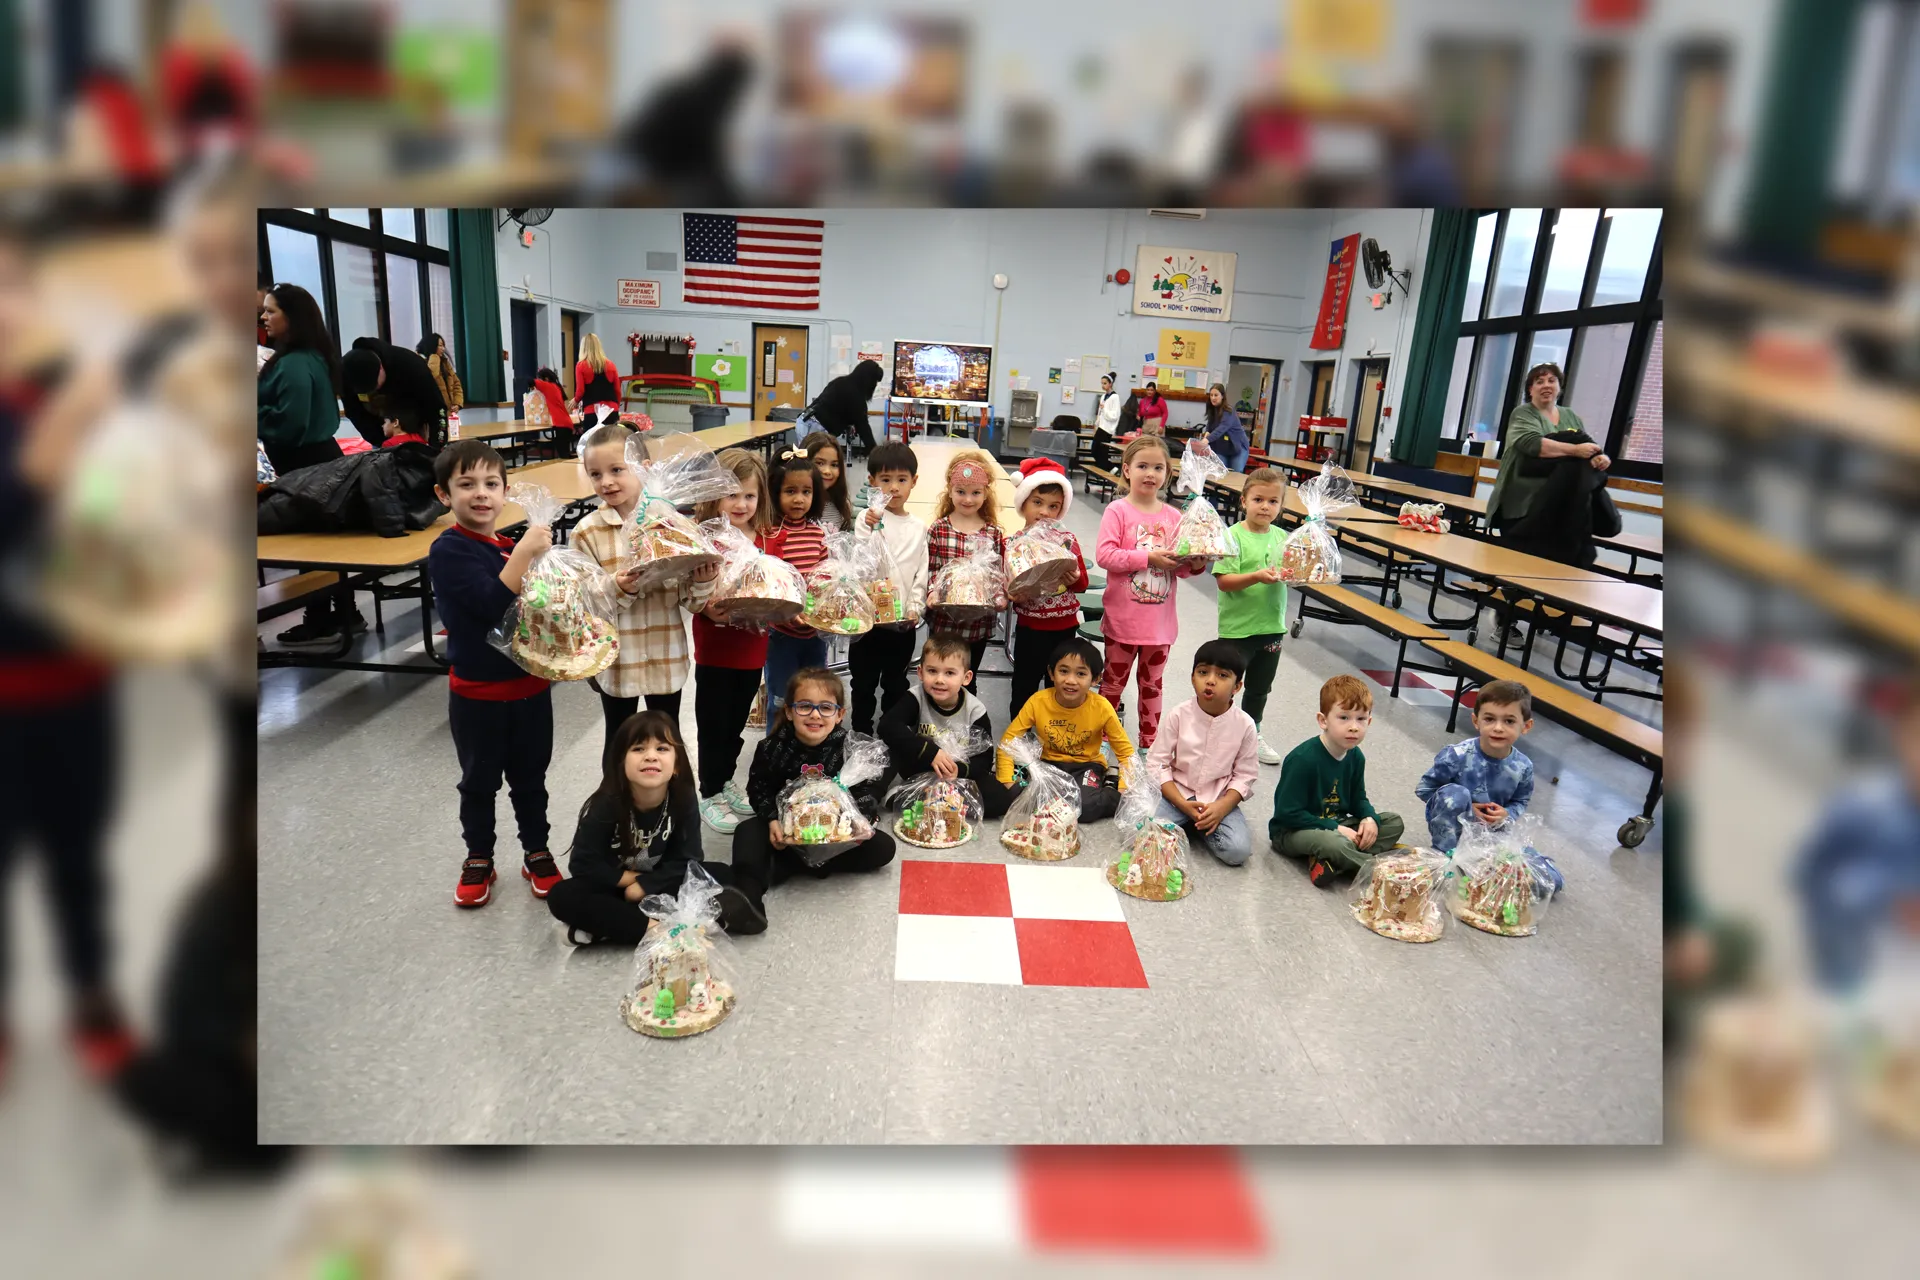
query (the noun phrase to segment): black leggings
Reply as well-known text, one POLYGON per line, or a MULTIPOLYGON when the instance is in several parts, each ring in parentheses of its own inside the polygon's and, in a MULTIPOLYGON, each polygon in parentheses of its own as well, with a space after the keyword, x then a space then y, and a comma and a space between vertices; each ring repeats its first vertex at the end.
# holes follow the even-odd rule
POLYGON ((848 658, 851 688, 852 716, 850 728, 871 735, 879 708, 890 707, 908 692, 907 669, 912 666, 917 629, 878 627, 851 641, 848 658), (880 695, 876 702, 876 684, 880 695))
POLYGON ((1015 626, 1013 664, 1009 706, 1009 722, 1018 715, 1030 697, 1048 682, 1048 661, 1054 649, 1077 634, 1076 628, 1040 629, 1020 623, 1015 626))
POLYGON ((1066 773, 1080 783, 1081 822, 1097 821, 1113 817, 1117 810, 1119 792, 1115 788, 1104 785, 1107 770, 1104 764, 1042 760, 1066 773))
MULTIPOLYGON (((555 885, 549 893, 546 902, 553 917, 567 926, 580 929, 597 940, 624 945, 637 945, 644 936, 649 920, 637 902, 629 901, 621 890, 569 877, 555 885)), ((705 862, 698 864, 721 885, 733 883, 733 869, 724 864, 705 862)))
POLYGON ((744 819, 733 835, 732 856, 733 883, 756 901, 768 888, 800 875, 822 878, 845 873, 878 871, 892 861, 896 853, 894 838, 883 829, 885 814, 870 838, 817 868, 807 866, 791 848, 775 848, 770 841, 768 820, 756 816, 744 819))
MULTIPOLYGON (((605 724, 603 743, 603 753, 608 750, 619 727, 639 710, 640 697, 615 697, 602 692, 600 696, 605 724)), ((665 694, 649 694, 644 696, 647 709, 664 711, 678 726, 680 718, 681 690, 665 694)))
POLYGON ((743 733, 756 695, 762 684, 762 669, 736 669, 702 665, 695 668, 695 727, 697 742, 699 792, 703 799, 719 794, 734 775, 743 746, 743 733))

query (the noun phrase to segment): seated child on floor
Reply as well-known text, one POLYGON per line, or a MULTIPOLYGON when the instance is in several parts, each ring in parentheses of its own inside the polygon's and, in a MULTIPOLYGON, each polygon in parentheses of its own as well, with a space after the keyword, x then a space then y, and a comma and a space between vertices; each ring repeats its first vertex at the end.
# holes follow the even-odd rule
MULTIPOLYGON (((1109 701, 1093 691, 1094 682, 1104 663, 1094 644, 1076 635, 1056 645, 1047 667, 1050 684, 1033 694, 1015 716, 1001 740, 1004 745, 1032 731, 1040 742, 1045 762, 1057 765, 1080 782, 1082 823, 1113 817, 1118 805, 1118 788, 1104 785, 1109 771, 1102 753, 1103 742, 1114 750, 1116 768, 1134 754, 1134 748, 1109 701)), ((998 755, 995 775, 1004 786, 1013 782, 1014 763, 1003 750, 998 755)))
POLYGON ((980 790, 985 817, 998 818, 1004 815, 1012 796, 995 776, 990 715, 980 699, 966 690, 974 675, 969 666, 970 644, 947 633, 934 633, 924 642, 918 668, 920 684, 899 697, 879 720, 878 735, 887 745, 895 776, 909 777, 930 771, 945 779, 970 778, 980 790), (963 730, 977 727, 989 745, 971 758, 955 760, 931 741, 932 732, 949 728, 963 730))
POLYGON ((1360 748, 1372 720, 1372 695, 1363 682, 1352 675, 1340 675, 1325 681, 1320 692, 1319 734, 1297 745, 1284 759, 1268 829, 1274 852, 1307 860, 1310 881, 1318 887, 1329 888, 1337 874, 1355 872, 1367 855, 1395 847, 1405 827, 1398 814, 1377 811, 1365 795, 1365 760, 1360 748))
MULTIPOLYGON (((1415 787, 1416 797, 1424 801, 1431 848, 1451 854, 1457 846, 1466 820, 1493 827, 1524 815, 1535 790, 1532 761, 1516 747, 1519 738, 1533 728, 1530 690, 1516 681, 1496 680, 1480 688, 1471 717, 1478 736, 1444 747, 1415 787)), ((1557 893, 1563 888, 1563 878, 1549 858, 1539 857, 1557 893)))
POLYGON ((1247 658, 1233 640, 1215 639, 1201 644, 1195 654, 1191 678, 1195 697, 1168 714, 1148 755, 1156 777, 1163 778, 1158 818, 1186 829, 1191 838, 1228 866, 1244 865, 1251 852, 1250 836, 1240 804, 1252 791, 1258 780, 1257 731, 1253 720, 1233 702, 1242 685, 1247 658))
POLYGON ((778 708, 769 712, 770 726, 749 767, 746 793, 754 811, 733 833, 733 882, 757 906, 765 892, 802 872, 818 877, 850 872, 879 870, 895 857, 893 838, 877 827, 883 793, 878 779, 856 785, 850 790, 862 813, 877 826, 862 842, 817 867, 810 867, 788 846, 779 821, 778 797, 784 786, 803 775, 832 779, 841 771, 847 746, 846 693, 839 677, 822 667, 806 667, 791 676, 778 708))
POLYGON ((764 918, 756 904, 733 885, 733 867, 703 861, 698 803, 691 767, 674 718, 657 709, 632 714, 617 727, 604 754, 602 783, 583 805, 570 852, 570 877, 554 885, 546 899, 551 913, 567 927, 568 940, 578 945, 598 941, 634 946, 642 940, 649 922, 639 904, 649 894, 677 894, 689 866, 699 862, 721 885, 722 926, 730 933, 755 933, 764 929, 764 918))

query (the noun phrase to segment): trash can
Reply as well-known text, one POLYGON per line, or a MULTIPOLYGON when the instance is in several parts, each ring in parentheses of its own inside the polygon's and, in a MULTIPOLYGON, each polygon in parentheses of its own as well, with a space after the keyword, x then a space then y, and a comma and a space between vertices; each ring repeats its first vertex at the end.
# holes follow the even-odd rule
POLYGON ((725 405, 689 405, 692 429, 696 431, 726 425, 729 411, 725 405))

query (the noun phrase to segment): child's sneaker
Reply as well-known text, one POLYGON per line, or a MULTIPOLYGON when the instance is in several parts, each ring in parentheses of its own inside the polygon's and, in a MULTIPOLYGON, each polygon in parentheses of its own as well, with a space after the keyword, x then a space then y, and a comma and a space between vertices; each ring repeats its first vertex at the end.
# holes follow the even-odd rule
POLYGON ((713 830, 724 835, 730 835, 737 829, 741 820, 733 811, 722 793, 704 799, 700 802, 699 810, 702 821, 713 830))
POLYGON ((1317 858, 1310 860, 1308 867, 1309 881, 1316 887, 1324 889, 1331 888, 1336 874, 1335 867, 1317 858))
POLYGON ((720 795, 732 812, 742 817, 751 816, 754 812, 753 806, 736 782, 729 780, 724 786, 720 795))
POLYGON ((539 899, 546 899, 551 889, 563 879, 549 851, 524 855, 522 876, 529 881, 533 896, 539 899))
POLYGON ((1257 759, 1262 764, 1271 765, 1284 763, 1284 755, 1273 746, 1269 744, 1257 726, 1257 759))
POLYGON ((455 894, 456 905, 466 908, 476 908, 486 905, 490 900, 492 885, 496 879, 492 858, 471 857, 463 863, 463 869, 455 894))
POLYGON ((575 926, 568 926, 564 932, 565 938, 569 945, 576 948, 583 948, 595 945, 597 940, 593 935, 575 926))
POLYGON ((767 919, 761 904, 738 887, 729 885, 722 888, 719 896, 720 922, 724 930, 731 936, 757 935, 766 931, 767 919))
POLYGON ((94 1081, 104 1081, 115 1077, 134 1055, 137 1047, 131 1032, 122 1022, 103 1025, 88 1025, 76 1023, 71 1029, 70 1038, 73 1049, 83 1071, 94 1081))

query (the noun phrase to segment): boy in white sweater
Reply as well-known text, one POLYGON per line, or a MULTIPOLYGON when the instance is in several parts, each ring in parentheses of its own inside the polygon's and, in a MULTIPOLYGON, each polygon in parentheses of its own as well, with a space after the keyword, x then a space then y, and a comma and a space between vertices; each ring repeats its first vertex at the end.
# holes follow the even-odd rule
POLYGON ((925 601, 928 573, 928 526, 906 512, 905 504, 917 480, 917 458, 905 443, 883 443, 868 456, 868 482, 888 495, 889 503, 884 511, 870 510, 855 517, 856 537, 882 537, 905 591, 906 616, 904 622, 879 625, 852 642, 848 654, 852 707, 850 727, 862 733, 873 734, 878 705, 891 706, 908 691, 907 671, 913 664, 914 644, 925 601), (882 688, 883 701, 876 699, 876 683, 882 688))

